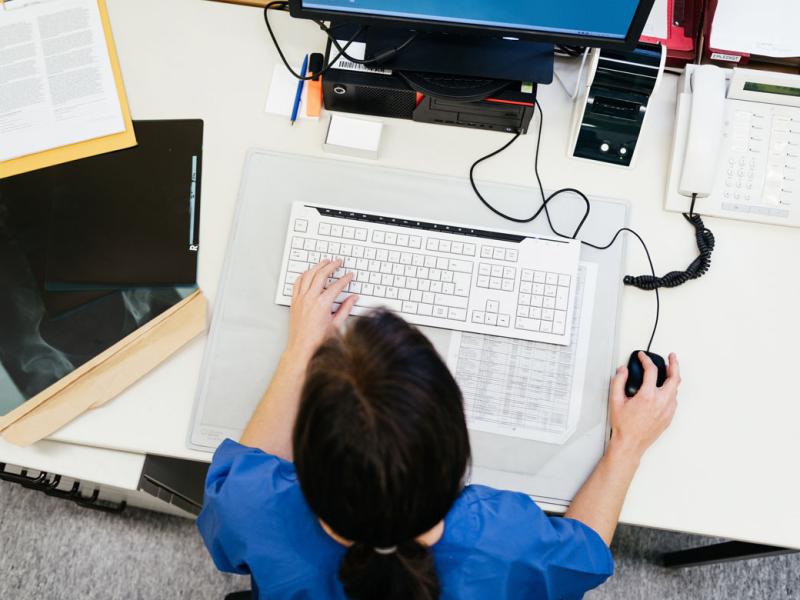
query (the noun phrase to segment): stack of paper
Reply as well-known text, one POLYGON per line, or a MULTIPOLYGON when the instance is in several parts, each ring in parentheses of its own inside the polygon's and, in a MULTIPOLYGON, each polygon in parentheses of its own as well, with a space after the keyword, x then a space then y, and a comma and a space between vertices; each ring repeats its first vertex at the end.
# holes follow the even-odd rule
POLYGON ((104 0, 8 0, 0 5, 0 178, 48 166, 136 145, 104 0))

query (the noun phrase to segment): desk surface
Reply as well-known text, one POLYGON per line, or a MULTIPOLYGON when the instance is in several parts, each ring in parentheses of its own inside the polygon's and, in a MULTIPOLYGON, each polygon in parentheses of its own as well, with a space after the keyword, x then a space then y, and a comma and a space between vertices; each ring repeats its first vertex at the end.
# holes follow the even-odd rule
MULTIPOLYGON (((800 548, 800 481, 795 472, 800 449, 800 407, 794 385, 795 341, 800 338, 800 279, 792 276, 800 230, 708 218, 718 241, 711 272, 703 279, 663 293, 661 322, 653 349, 662 354, 675 350, 681 359, 684 380, 673 425, 646 456, 631 489, 621 518, 629 523, 800 548)), ((265 114, 263 109, 276 57, 258 9, 194 0, 108 0, 112 24, 134 119, 201 118, 205 121, 203 201, 199 282, 213 305, 246 151, 253 146, 322 157, 323 123, 300 121, 291 129, 287 119, 265 114)), ((577 187, 592 195, 623 199, 630 203, 631 224, 646 238, 659 272, 684 268, 696 254, 691 229, 680 215, 662 210, 672 132, 676 78, 667 76, 657 95, 637 166, 633 171, 566 158, 566 142, 571 104, 557 83, 539 90, 545 116, 540 168, 546 188, 577 187)), ((104 408, 90 412, 55 434, 52 440, 126 451, 201 459, 209 458, 184 446, 204 345, 200 338, 104 408)), ((508 135, 387 120, 380 164, 465 177, 471 161, 506 142, 508 135)), ((623 294, 617 350, 618 362, 623 363, 631 350, 646 345, 654 313, 654 296, 627 288, 623 294)), ((533 136, 529 135, 479 171, 482 178, 532 186, 533 136)), ((305 51, 323 46, 321 34, 312 23, 289 21, 288 15, 274 15, 275 28, 288 56, 299 59, 305 51)), ((647 272, 643 251, 632 240, 627 247, 627 273, 647 272)), ((504 226, 500 220, 487 213, 486 224, 504 226)))

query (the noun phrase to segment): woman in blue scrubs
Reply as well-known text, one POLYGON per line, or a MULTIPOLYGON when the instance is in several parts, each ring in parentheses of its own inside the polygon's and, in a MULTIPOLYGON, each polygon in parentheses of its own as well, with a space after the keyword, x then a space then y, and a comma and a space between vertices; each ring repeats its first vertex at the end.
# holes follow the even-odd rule
POLYGON ((431 599, 581 598, 584 592, 601 584, 614 572, 609 548, 624 498, 643 453, 668 426, 675 410, 679 376, 677 358, 670 354, 669 377, 662 387, 656 387, 657 369, 645 354, 640 357, 645 366, 645 380, 638 394, 629 400, 623 393, 627 370, 619 368, 611 384, 610 410, 613 435, 604 456, 563 517, 548 517, 524 494, 464 484, 471 456, 460 389, 427 338, 398 317, 383 311, 354 321, 341 333, 356 298, 350 295, 333 314, 330 308, 349 281, 348 275, 326 289, 325 284, 340 263, 325 261, 298 278, 294 290, 288 343, 272 382, 238 443, 227 439, 216 452, 207 478, 205 504, 197 525, 219 570, 251 575, 256 597, 274 599, 431 599))

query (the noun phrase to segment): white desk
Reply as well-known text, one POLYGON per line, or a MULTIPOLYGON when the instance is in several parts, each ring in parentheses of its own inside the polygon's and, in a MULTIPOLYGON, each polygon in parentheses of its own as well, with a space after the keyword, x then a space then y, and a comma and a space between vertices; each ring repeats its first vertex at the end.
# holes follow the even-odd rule
MULTIPOLYGON (((800 452, 800 399, 796 390, 796 342, 800 337, 800 279, 794 275, 800 230, 707 219, 719 242, 710 273, 703 279, 663 293, 662 319, 653 349, 665 355, 674 349, 681 359, 684 380, 674 424, 645 457, 621 516, 627 523, 800 548, 800 483, 796 465, 800 452)), ((202 117, 205 131, 199 283, 213 305, 246 150, 254 146, 322 156, 323 123, 300 121, 290 129, 288 120, 263 113, 268 83, 277 60, 258 9, 192 0, 109 0, 111 19, 134 119, 202 117)), ((147 453, 204 460, 209 456, 188 450, 184 445, 204 344, 200 338, 105 407, 80 417, 44 443, 22 451, 0 442, 0 459, 34 468, 56 457, 60 469, 76 471, 68 457, 82 460, 81 477, 135 490, 135 460, 147 453), (111 478, 108 460, 128 465, 124 474, 111 478)), ((676 78, 667 76, 657 96, 637 167, 631 171, 566 158, 565 148, 571 105, 557 83, 539 90, 546 117, 540 167, 546 188, 573 186, 592 194, 627 200, 631 205, 631 224, 646 238, 659 272, 685 267, 696 254, 692 230, 680 215, 662 210, 674 109, 676 78)), ((507 141, 508 135, 387 120, 380 164, 465 177, 471 161, 507 141)), ((646 344, 652 324, 654 295, 627 288, 624 292, 617 351, 619 362, 646 344)), ((527 135, 503 155, 481 168, 480 177, 533 186, 532 155, 536 136, 527 135)), ((275 27, 287 54, 297 62, 305 51, 323 48, 323 37, 313 24, 274 14, 275 27)), ((644 256, 636 241, 628 240, 628 273, 646 273, 644 256)))

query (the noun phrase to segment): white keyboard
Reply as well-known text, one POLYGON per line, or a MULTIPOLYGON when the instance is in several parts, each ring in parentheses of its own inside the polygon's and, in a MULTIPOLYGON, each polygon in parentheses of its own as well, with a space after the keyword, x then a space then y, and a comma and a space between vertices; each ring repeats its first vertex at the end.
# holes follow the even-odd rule
POLYGON ((415 219, 297 202, 292 207, 276 299, 277 304, 290 306, 293 284, 300 274, 324 259, 342 258, 344 264, 334 275, 333 280, 352 272, 353 280, 336 302, 341 302, 350 292, 360 295, 352 314, 361 315, 376 307, 388 307, 413 324, 565 345, 569 344, 580 247, 579 242, 496 230, 480 230, 467 226, 415 219))

